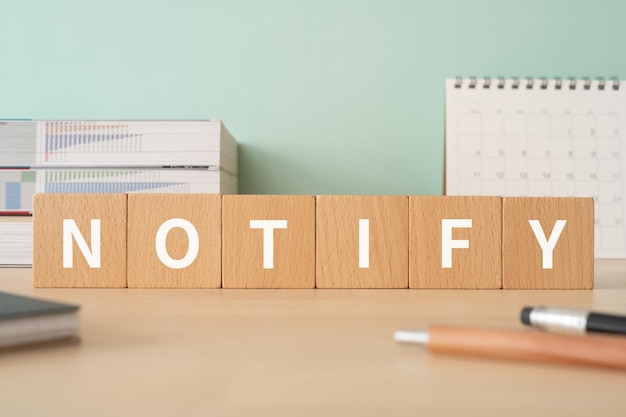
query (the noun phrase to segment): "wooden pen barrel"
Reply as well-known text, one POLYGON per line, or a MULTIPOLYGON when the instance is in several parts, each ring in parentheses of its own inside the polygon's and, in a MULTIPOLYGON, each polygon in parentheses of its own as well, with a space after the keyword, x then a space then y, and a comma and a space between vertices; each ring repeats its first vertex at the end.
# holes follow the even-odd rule
POLYGON ((440 326, 431 326, 429 330, 429 336, 428 349, 433 352, 492 358, 596 366, 626 370, 626 338, 622 336, 584 335, 569 335, 548 333, 537 331, 512 331, 440 326))

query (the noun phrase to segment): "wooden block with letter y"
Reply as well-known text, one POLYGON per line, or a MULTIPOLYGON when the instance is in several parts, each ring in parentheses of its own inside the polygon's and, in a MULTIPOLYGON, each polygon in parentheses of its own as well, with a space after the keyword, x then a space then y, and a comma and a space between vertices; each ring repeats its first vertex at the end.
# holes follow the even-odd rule
POLYGON ((409 196, 410 239, 409 284, 410 288, 469 289, 498 289, 502 287, 501 272, 501 235, 502 203, 500 197, 450 196, 409 196))
POLYGON ((123 194, 35 194, 33 204, 33 279, 35 287, 86 287, 115 288, 126 287, 126 242, 127 196, 123 194))
POLYGON ((317 288, 408 288, 408 196, 358 196, 338 195, 336 196, 317 196, 316 221, 316 284, 317 288))
POLYGON ((592 198, 560 198, 521 197, 503 199, 503 289, 592 289, 594 281, 594 203, 592 198))
POLYGON ((221 196, 217 194, 128 194, 128 288, 221 288, 221 196))
POLYGON ((222 200, 222 283, 224 288, 315 288, 315 196, 279 195, 223 195, 222 200))

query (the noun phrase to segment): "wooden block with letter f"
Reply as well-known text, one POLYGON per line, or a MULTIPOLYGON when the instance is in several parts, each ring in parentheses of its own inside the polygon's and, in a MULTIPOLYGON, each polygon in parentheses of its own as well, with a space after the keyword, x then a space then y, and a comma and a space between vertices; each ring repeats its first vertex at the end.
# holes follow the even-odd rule
POLYGON ((594 281, 594 203, 592 198, 547 198, 533 197, 503 198, 503 289, 592 289, 594 281))
POLYGON ((128 194, 128 288, 221 288, 221 196, 217 194, 128 194))
POLYGON ((222 283, 224 288, 315 288, 315 196, 281 195, 223 195, 222 201, 222 283))
POLYGON ((409 284, 410 288, 465 289, 502 289, 501 270, 501 243, 502 203, 500 197, 448 196, 411 196, 409 213, 410 221, 410 263, 409 284))
POLYGON ((316 270, 316 288, 408 288, 408 196, 359 196, 337 195, 335 196, 317 196, 316 237, 317 241, 316 270))
POLYGON ((71 287, 114 288, 126 287, 126 242, 127 198, 126 194, 35 194, 33 204, 33 279, 35 287, 71 287))

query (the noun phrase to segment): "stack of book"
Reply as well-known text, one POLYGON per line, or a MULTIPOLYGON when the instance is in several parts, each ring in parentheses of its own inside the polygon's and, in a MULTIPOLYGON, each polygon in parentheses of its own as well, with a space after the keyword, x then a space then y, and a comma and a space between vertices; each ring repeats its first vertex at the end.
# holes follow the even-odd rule
MULTIPOLYGON (((237 143, 220 120, 86 120, 82 121, 62 120, 0 120, 0 215, 29 215, 32 211, 32 198, 35 193, 212 193, 234 194, 238 191, 237 143)), ((0 251, 5 252, 6 248, 0 246, 0 251)))
POLYGON ((28 214, 32 209, 32 197, 34 193, 129 193, 133 192, 194 193, 237 193, 237 144, 220 120, 192 121, 95 121, 8 120, 0 123, 0 212, 28 214))

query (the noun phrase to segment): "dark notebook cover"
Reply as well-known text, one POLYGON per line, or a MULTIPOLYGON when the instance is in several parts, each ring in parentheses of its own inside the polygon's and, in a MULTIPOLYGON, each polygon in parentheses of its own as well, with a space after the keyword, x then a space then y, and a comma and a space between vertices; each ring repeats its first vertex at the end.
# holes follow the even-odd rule
POLYGON ((39 316, 43 315, 58 314, 76 312, 79 307, 74 305, 50 301, 0 292, 0 320, 39 316))

